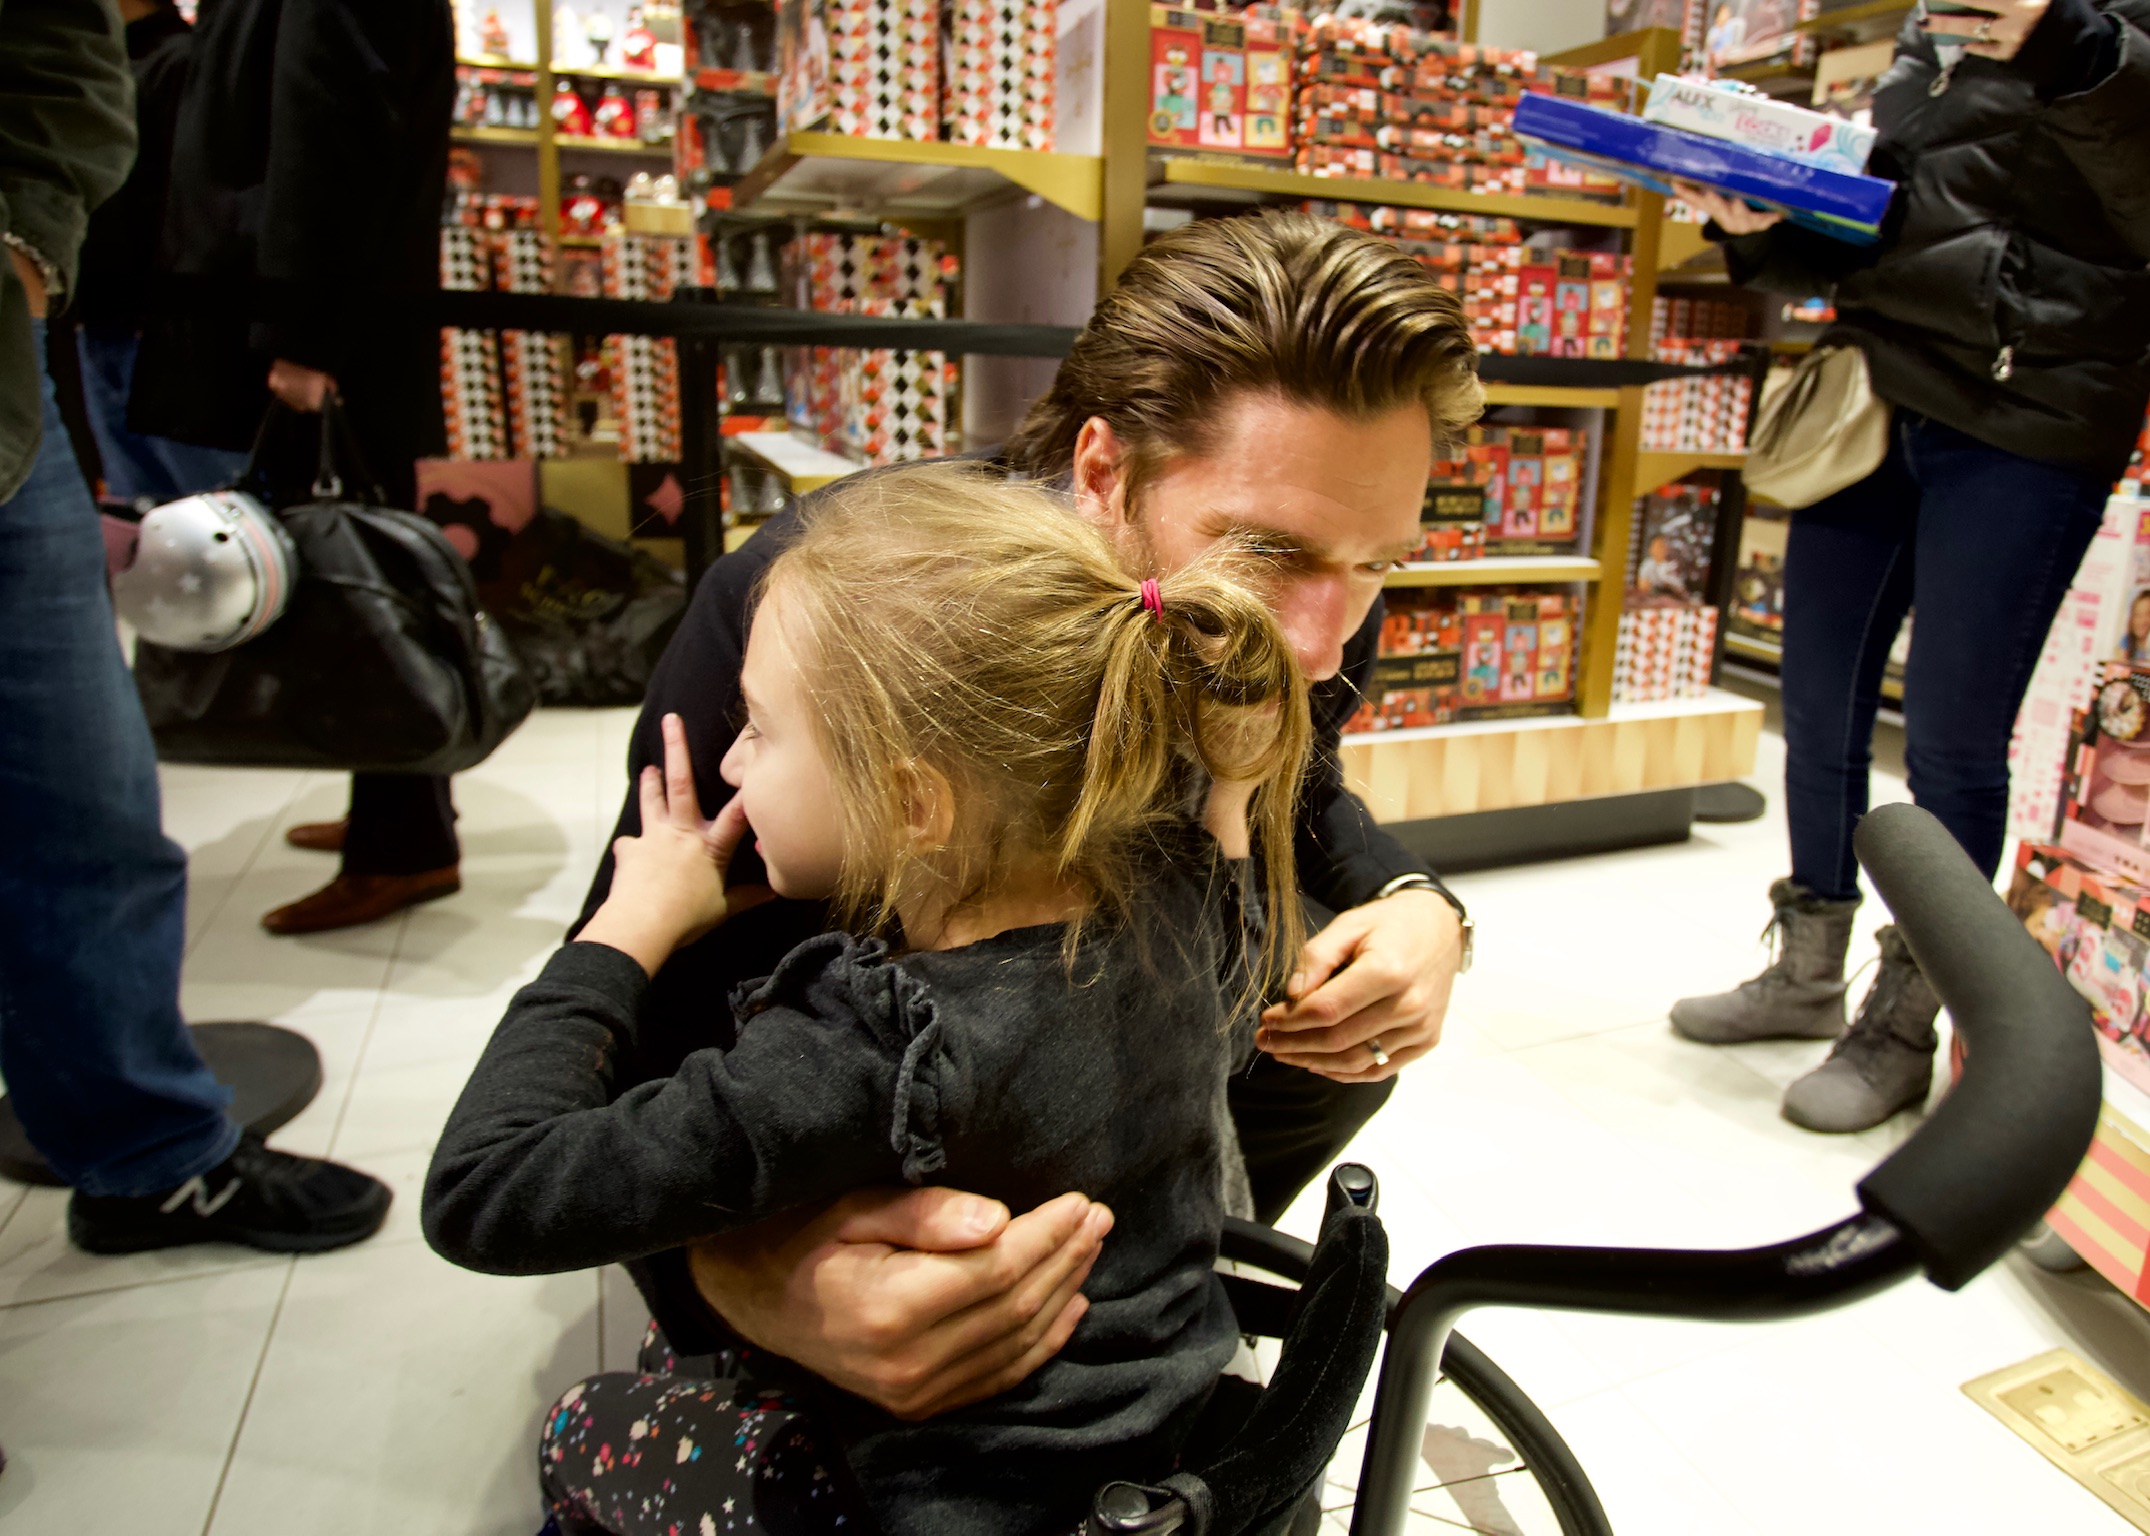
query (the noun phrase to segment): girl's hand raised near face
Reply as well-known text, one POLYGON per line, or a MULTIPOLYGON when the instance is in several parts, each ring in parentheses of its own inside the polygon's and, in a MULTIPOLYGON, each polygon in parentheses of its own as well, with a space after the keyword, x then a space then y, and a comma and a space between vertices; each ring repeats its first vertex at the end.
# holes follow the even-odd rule
POLYGON ((608 898, 577 938, 609 945, 631 956, 652 976, 676 949, 702 936, 736 912, 770 898, 765 888, 726 891, 728 867, 748 829, 742 800, 736 796, 713 818, 705 818, 700 809, 682 720, 667 714, 662 720, 665 768, 644 767, 639 785, 642 834, 615 840, 615 870, 608 898))

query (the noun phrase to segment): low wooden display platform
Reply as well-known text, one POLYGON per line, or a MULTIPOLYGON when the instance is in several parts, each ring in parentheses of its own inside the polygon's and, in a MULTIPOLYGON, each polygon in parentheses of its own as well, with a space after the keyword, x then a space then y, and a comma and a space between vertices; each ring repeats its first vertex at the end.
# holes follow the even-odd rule
POLYGON ((1715 688, 1704 699, 1617 706, 1604 718, 1561 717, 1483 722, 1347 737, 1341 752, 1346 781, 1382 822, 1401 822, 1563 803, 1590 798, 1684 789, 1743 777, 1752 771, 1765 708, 1755 702, 1715 688))

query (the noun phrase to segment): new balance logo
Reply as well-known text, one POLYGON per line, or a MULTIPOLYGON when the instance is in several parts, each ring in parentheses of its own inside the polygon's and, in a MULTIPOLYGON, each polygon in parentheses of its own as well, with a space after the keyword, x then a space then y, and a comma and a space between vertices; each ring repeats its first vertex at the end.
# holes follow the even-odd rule
POLYGON ((177 1189, 159 1207, 161 1214, 170 1215, 177 1213, 182 1206, 191 1203, 193 1214, 204 1219, 214 1216, 240 1189, 240 1181, 235 1176, 217 1195, 209 1196, 207 1184, 202 1176, 195 1176, 177 1189))

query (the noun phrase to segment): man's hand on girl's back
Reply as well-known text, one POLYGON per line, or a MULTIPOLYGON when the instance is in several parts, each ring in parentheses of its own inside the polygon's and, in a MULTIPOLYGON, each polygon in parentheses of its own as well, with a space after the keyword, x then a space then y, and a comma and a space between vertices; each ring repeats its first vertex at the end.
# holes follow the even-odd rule
POLYGON ((789 1215, 698 1244, 691 1252, 691 1269, 702 1298, 740 1335, 905 1420, 923 1420, 1007 1391, 1061 1350, 1089 1305, 1080 1292, 1114 1219, 1107 1207, 1071 1192, 1012 1219, 1001 1203, 954 1189, 858 1190, 819 1210, 789 1215))

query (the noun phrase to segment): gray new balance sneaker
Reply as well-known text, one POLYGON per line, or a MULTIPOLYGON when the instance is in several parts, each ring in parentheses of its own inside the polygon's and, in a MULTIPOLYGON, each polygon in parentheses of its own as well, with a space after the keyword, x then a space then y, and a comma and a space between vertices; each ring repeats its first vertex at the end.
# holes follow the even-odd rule
POLYGON ((1855 1020, 1820 1067, 1793 1083, 1782 1100, 1784 1117, 1805 1128, 1830 1134, 1869 1130, 1903 1108, 1922 1105, 1930 1088, 1937 1037, 1933 1024, 1940 1004, 1894 924, 1879 929, 1880 968, 1855 1020))
POLYGON ((1844 960, 1859 899, 1826 901, 1789 879, 1779 879, 1769 888, 1775 914, 1765 936, 1774 935, 1779 949, 1770 967, 1730 992, 1683 999, 1673 1005, 1670 1017, 1675 1030, 1690 1040, 1715 1045, 1770 1039, 1831 1039, 1844 1030, 1844 960))

